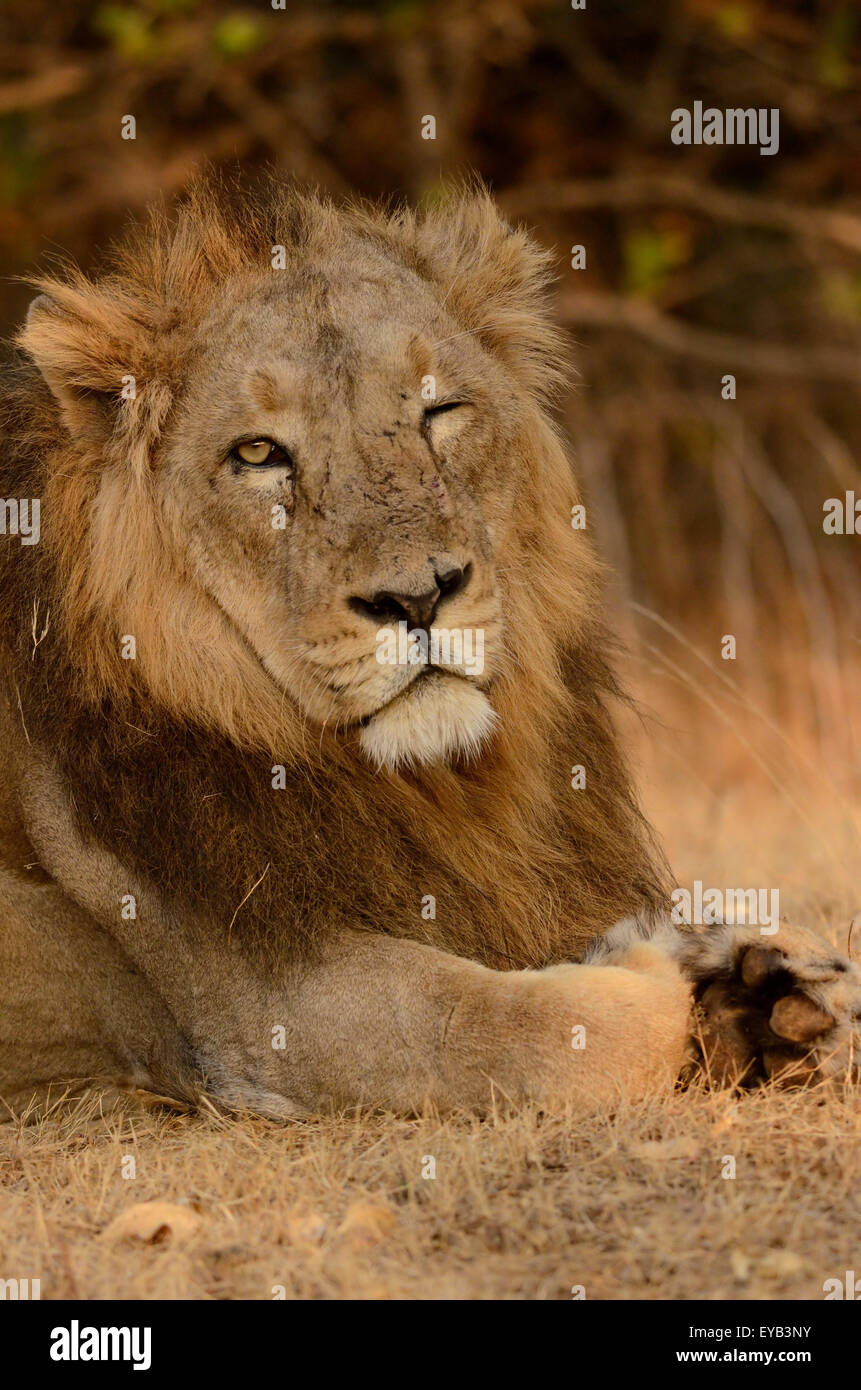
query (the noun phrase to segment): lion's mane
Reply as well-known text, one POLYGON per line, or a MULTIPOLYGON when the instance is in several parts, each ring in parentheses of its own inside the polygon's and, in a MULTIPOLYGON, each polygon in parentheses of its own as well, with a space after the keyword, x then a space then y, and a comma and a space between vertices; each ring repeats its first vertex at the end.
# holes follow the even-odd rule
POLYGON ((0 493, 42 499, 42 543, 28 548, 6 538, 0 550, 0 657, 22 737, 47 749, 69 787, 80 829, 159 887, 165 899, 201 908, 236 949, 311 950, 335 921, 419 939, 504 969, 576 957, 588 939, 631 911, 657 906, 667 892, 665 866, 637 807, 606 705, 617 692, 600 601, 600 569, 587 542, 572 550, 569 516, 576 484, 545 405, 564 374, 564 352, 546 307, 547 257, 523 232, 507 229, 486 193, 469 188, 430 213, 333 204, 277 183, 254 195, 211 177, 202 180, 175 213, 158 212, 126 236, 103 273, 92 281, 68 266, 40 282, 64 315, 23 333, 21 343, 64 383, 66 411, 25 356, 10 368, 4 380, 0 493), (470 765, 378 774, 348 738, 309 729, 211 615, 197 609, 172 554, 171 524, 148 507, 148 470, 181 384, 184 352, 226 278, 245 276, 276 243, 298 259, 357 234, 439 287, 449 312, 503 361, 519 387, 540 401, 530 477, 505 560, 516 633, 520 585, 530 587, 529 628, 494 696, 499 729, 481 757, 470 765), (161 665, 144 686, 118 652, 131 598, 136 618, 161 645, 161 665), (135 374, 138 395, 103 439, 92 414, 127 372, 135 374), (570 788, 573 764, 586 768, 587 789, 570 788), (286 767, 286 788, 272 790, 272 764, 286 767), (124 485, 99 490, 106 469, 124 485), (435 915, 420 913, 427 895, 435 897, 435 915))

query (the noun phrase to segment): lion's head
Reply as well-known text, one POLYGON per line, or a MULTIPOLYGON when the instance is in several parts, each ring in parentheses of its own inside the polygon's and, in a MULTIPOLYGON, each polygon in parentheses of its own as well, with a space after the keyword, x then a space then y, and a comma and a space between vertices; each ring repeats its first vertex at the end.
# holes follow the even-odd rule
POLYGON ((277 185, 264 197, 209 184, 198 185, 174 219, 157 216, 129 240, 105 275, 92 281, 73 271, 41 283, 21 338, 59 403, 63 428, 46 481, 45 513, 58 489, 72 490, 82 530, 54 541, 66 553, 65 622, 94 692, 142 683, 150 696, 181 715, 190 710, 239 739, 282 749, 317 731, 358 742, 374 764, 390 766, 456 761, 477 752, 491 735, 510 685, 531 669, 540 675, 589 610, 595 582, 591 549, 569 525, 575 485, 543 407, 560 374, 560 342, 542 307, 548 255, 502 221, 485 192, 466 191, 427 214, 344 208, 277 185))

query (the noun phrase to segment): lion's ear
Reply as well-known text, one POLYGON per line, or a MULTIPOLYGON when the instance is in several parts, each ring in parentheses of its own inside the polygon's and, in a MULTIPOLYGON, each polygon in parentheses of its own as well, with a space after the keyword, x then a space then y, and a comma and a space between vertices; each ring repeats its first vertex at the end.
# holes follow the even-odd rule
POLYGON ((541 247, 524 228, 512 228, 500 214, 489 195, 482 191, 461 196, 430 211, 416 225, 417 251, 445 291, 445 308, 508 367, 514 376, 532 393, 545 399, 553 396, 570 371, 568 341, 552 320, 547 289, 555 278, 552 253, 541 247))
POLYGON ((123 402, 136 399, 148 354, 144 326, 121 295, 106 292, 78 275, 72 282, 38 281, 42 292, 33 300, 17 342, 32 357, 58 403, 65 422, 73 436, 103 439, 114 431, 123 402))

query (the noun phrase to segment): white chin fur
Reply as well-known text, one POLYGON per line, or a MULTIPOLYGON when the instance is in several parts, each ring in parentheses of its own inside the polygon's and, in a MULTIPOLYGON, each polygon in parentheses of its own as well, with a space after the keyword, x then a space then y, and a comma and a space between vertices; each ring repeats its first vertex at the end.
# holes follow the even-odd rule
POLYGON ((476 755, 494 728, 496 715, 486 696, 468 680, 439 674, 424 678, 374 716, 361 731, 360 744, 367 758, 378 767, 393 771, 399 768, 444 763, 458 756, 470 758, 476 755))

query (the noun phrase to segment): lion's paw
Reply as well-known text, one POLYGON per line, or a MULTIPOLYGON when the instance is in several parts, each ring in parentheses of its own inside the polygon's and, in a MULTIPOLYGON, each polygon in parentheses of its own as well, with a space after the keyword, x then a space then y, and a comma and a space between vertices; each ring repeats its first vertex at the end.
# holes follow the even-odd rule
POLYGON ((857 1080, 861 1075, 861 968, 814 933, 782 922, 775 937, 764 937, 756 927, 718 925, 696 933, 682 932, 674 954, 694 984, 699 1016, 698 1040, 706 1073, 717 1083, 752 1085, 768 1077, 787 1085, 798 1085, 815 1078, 834 1077, 857 1080))

